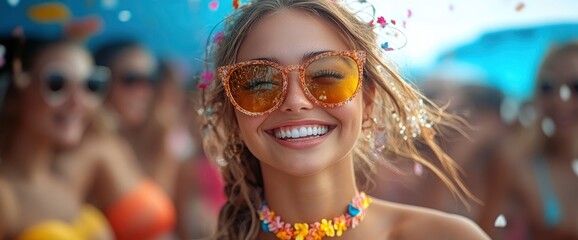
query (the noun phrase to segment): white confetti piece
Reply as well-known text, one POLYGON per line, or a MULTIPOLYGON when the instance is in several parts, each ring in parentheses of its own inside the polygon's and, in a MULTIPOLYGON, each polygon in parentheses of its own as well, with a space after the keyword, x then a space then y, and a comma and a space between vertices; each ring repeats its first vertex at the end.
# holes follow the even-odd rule
POLYGON ((106 9, 112 9, 116 7, 117 5, 117 0, 102 0, 101 5, 102 3, 102 6, 106 9))
POLYGON ((121 22, 125 22, 129 21, 132 15, 130 11, 126 10, 124 10, 119 13, 118 17, 121 22))
POLYGON ((541 127, 544 134, 548 137, 552 137, 554 134, 556 130, 556 127, 552 119, 548 117, 545 117, 542 121, 541 127))
POLYGON ((572 163, 572 168, 575 174, 578 176, 578 158, 576 159, 574 159, 572 163))
POLYGON ((8 4, 13 7, 15 7, 19 4, 20 0, 7 0, 8 4))
POLYGON ((502 214, 500 214, 496 219, 494 225, 494 226, 498 228, 502 228, 506 227, 507 223, 505 216, 502 214))
POLYGON ((565 102, 569 100, 570 100, 571 96, 571 90, 568 85, 565 84, 561 86, 559 92, 561 100, 565 102))

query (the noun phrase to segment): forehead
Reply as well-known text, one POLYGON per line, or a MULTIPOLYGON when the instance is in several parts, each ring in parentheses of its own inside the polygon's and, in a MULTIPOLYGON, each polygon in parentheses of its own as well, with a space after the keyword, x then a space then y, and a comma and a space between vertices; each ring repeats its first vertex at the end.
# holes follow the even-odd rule
POLYGON ((152 70, 155 66, 155 62, 151 54, 146 50, 140 47, 135 46, 122 50, 117 56, 114 60, 112 68, 118 71, 140 71, 147 72, 152 70))
POLYGON ((45 51, 41 52, 34 64, 34 68, 41 73, 55 70, 74 78, 84 78, 89 75, 92 68, 92 61, 88 52, 81 47, 71 44, 60 44, 48 47, 45 51))
POLYGON ((569 53, 561 54, 557 56, 544 66, 543 73, 543 77, 553 78, 552 80, 564 81, 569 80, 573 80, 578 79, 578 52, 569 53))
POLYGON ((349 49, 338 29, 326 19, 303 11, 291 9, 283 9, 274 12, 266 16, 254 25, 241 45, 237 58, 237 62, 260 58, 272 58, 279 59, 282 64, 292 64, 299 63, 304 54, 320 51, 328 51, 347 50, 349 49))

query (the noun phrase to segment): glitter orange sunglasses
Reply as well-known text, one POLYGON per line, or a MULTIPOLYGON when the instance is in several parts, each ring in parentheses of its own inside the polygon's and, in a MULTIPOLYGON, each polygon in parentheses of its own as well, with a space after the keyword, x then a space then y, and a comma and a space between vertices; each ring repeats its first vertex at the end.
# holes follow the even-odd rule
POLYGON ((271 113, 280 107, 287 95, 288 79, 289 72, 298 71, 301 87, 309 100, 320 106, 332 108, 342 106, 358 94, 361 87, 363 68, 365 61, 365 52, 356 50, 345 51, 325 52, 312 57, 302 64, 283 66, 275 62, 264 60, 252 60, 224 66, 218 68, 218 74, 223 83, 228 98, 238 111, 251 116, 256 116, 271 113))

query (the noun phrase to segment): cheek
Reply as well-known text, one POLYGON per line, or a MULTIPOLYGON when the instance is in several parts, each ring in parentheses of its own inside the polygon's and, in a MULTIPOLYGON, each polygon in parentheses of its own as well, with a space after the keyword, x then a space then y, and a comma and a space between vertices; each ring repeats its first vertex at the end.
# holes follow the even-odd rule
POLYGON ((239 128, 239 134, 242 140, 246 143, 250 143, 254 142, 250 139, 257 137, 259 127, 264 120, 265 117, 257 116, 248 116, 242 113, 235 110, 235 113, 237 121, 239 128))
POLYGON ((22 105, 16 111, 21 112, 21 118, 25 121, 41 122, 42 120, 47 118, 50 114, 50 109, 45 102, 40 93, 40 89, 33 85, 24 91, 22 97, 22 105))
POLYGON ((363 103, 359 95, 355 100, 341 107, 331 110, 330 113, 341 122, 341 124, 346 134, 353 135, 355 136, 349 136, 350 138, 357 139, 361 131, 362 122, 363 116, 363 103))

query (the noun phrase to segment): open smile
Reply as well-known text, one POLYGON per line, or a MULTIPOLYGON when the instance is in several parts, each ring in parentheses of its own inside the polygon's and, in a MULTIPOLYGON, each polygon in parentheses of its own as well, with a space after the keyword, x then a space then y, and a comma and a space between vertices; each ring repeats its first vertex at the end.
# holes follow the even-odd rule
POLYGON ((268 131, 267 132, 272 135, 276 138, 281 140, 290 141, 304 140, 316 138, 326 135, 330 131, 334 128, 334 126, 324 125, 319 125, 308 125, 288 126, 276 128, 268 131))

